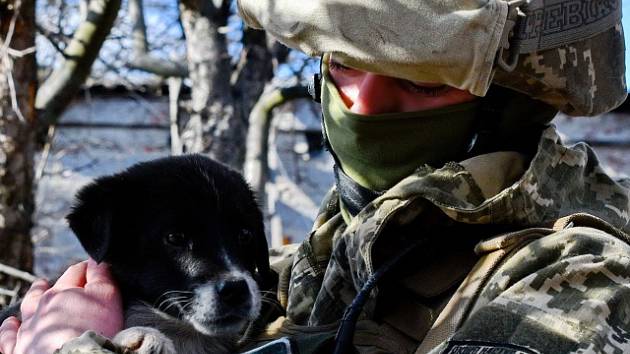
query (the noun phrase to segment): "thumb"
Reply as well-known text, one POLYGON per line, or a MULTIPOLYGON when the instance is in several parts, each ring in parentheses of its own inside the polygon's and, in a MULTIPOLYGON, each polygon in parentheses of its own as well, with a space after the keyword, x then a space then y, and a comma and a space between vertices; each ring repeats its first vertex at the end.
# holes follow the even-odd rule
POLYGON ((91 258, 87 261, 86 283, 91 284, 96 284, 100 283, 111 284, 114 282, 109 270, 109 266, 105 263, 97 263, 91 258))
POLYGON ((73 265, 68 268, 57 281, 53 287, 56 290, 63 290, 69 288, 79 288, 84 286, 86 281, 86 273, 87 263, 88 262, 84 261, 73 265))

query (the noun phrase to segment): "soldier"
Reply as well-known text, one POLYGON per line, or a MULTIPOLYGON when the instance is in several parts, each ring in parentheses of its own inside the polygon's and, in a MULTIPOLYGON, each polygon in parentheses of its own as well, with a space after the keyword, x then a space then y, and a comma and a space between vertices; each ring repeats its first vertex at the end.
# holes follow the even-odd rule
MULTIPOLYGON (((620 1, 579 1, 535 2, 515 1, 395 0, 380 2, 362 0, 332 1, 240 0, 239 11, 250 27, 263 28, 284 43, 312 55, 323 55, 321 82, 313 87, 315 99, 321 99, 326 143, 335 160, 336 185, 324 200, 312 232, 280 270, 278 297, 287 311, 256 338, 261 342, 287 335, 300 353, 334 352, 397 353, 619 353, 630 351, 630 201, 630 180, 614 180, 602 170, 593 151, 585 144, 565 147, 550 122, 559 110, 572 115, 596 115, 612 109, 625 100, 624 52, 620 1)), ((65 334, 61 353, 107 353, 123 351, 92 331, 78 337, 80 326, 65 334)), ((19 322, 4 322, 0 336, 15 344, 19 322)), ((62 313, 97 308, 77 302, 72 309, 58 305, 62 313)), ((11 354, 12 345, 0 344, 6 354, 11 354)), ((40 313, 53 322, 53 310, 40 313)), ((82 327, 108 331, 85 322, 82 327)), ((114 309, 107 316, 121 316, 114 309)))

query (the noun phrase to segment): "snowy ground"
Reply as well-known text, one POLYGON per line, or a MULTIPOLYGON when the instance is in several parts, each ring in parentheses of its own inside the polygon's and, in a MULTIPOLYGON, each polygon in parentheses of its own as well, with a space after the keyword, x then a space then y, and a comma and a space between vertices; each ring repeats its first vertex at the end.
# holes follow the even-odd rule
MULTIPOLYGON (((168 155, 170 150, 167 129, 139 129, 90 129, 82 127, 61 127, 57 129, 36 193, 37 209, 32 237, 35 243, 35 274, 53 278, 68 265, 86 257, 64 220, 65 215, 69 212, 73 196, 78 189, 95 177, 116 172, 137 162, 168 155)), ((320 127, 318 107, 306 100, 283 106, 277 110, 271 134, 274 144, 270 149, 270 182, 267 186, 268 231, 273 245, 301 241, 308 233, 322 197, 333 183, 331 171, 332 158, 318 147, 316 139, 320 127)), ((599 156, 610 172, 616 175, 630 175, 630 122, 627 116, 608 114, 599 119, 575 119, 560 117, 555 121, 567 142, 586 140, 594 143, 599 156)), ((62 122, 164 125, 168 124, 168 107, 166 99, 145 99, 134 95, 129 97, 96 98, 79 102, 70 108, 62 118, 62 122)))

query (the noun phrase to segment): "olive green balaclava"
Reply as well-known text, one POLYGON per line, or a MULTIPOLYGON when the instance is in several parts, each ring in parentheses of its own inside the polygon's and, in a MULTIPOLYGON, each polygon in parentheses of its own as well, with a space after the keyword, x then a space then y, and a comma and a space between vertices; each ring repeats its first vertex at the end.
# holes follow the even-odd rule
POLYGON ((338 163, 345 174, 361 186, 374 191, 382 191, 388 189, 422 165, 427 164, 436 166, 448 161, 461 159, 469 149, 475 132, 475 120, 478 102, 474 101, 440 108, 421 111, 372 115, 363 115, 350 112, 325 69, 322 87, 322 110, 327 139, 338 163))
POLYGON ((325 140, 337 164, 335 171, 337 186, 341 199, 342 213, 346 222, 374 198, 410 174, 420 166, 427 164, 437 168, 450 161, 460 161, 470 157, 496 151, 517 151, 529 158, 535 154, 540 134, 557 113, 556 109, 540 101, 534 100, 524 94, 495 85, 490 90, 487 96, 471 102, 425 111, 368 115, 355 114, 349 111, 329 75, 326 60, 322 60, 321 97, 325 140))

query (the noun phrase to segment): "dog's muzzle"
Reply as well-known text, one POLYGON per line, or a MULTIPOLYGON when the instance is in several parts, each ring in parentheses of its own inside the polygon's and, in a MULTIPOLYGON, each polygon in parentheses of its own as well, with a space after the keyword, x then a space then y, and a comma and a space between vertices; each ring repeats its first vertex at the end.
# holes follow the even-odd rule
POLYGON ((199 331, 208 335, 231 334, 237 333, 250 321, 254 320, 259 314, 261 303, 258 286, 254 280, 247 272, 233 271, 221 275, 215 279, 201 285, 194 289, 194 295, 190 306, 187 310, 184 317, 199 331))

